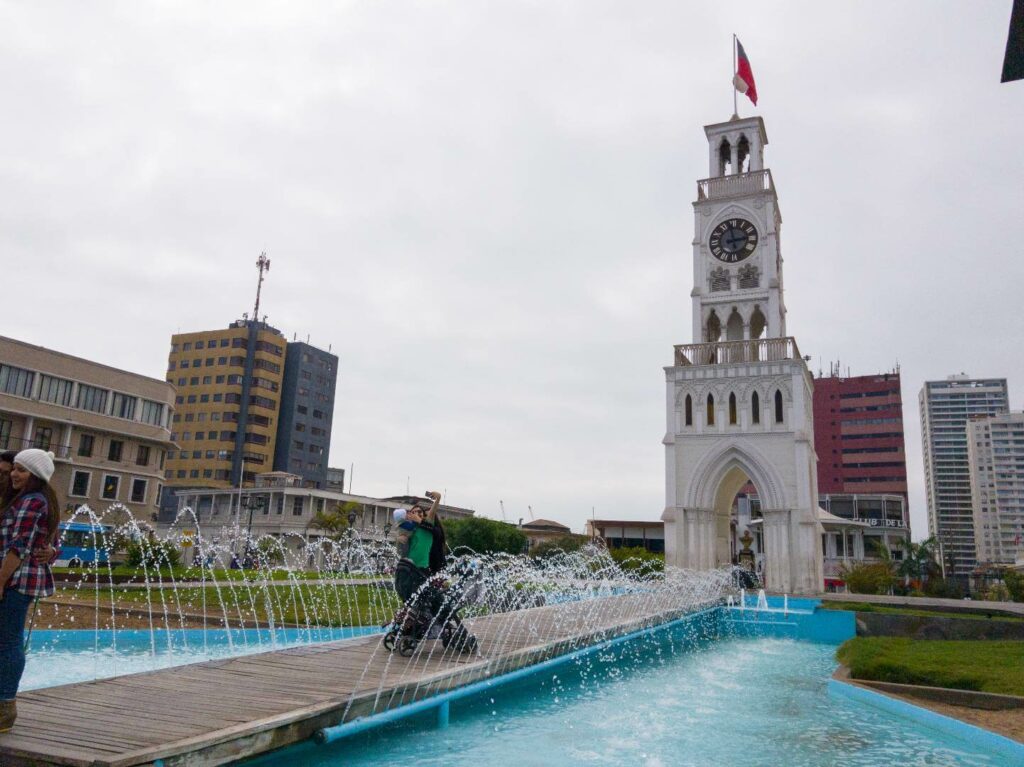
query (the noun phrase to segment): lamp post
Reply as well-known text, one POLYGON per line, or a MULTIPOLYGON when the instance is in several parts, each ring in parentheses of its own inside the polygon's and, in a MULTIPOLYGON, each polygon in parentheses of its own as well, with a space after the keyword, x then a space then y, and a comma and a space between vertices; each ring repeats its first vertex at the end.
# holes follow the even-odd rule
POLYGON ((347 515, 348 527, 348 543, 346 549, 346 560, 344 572, 348 574, 350 570, 351 551, 353 536, 354 538, 354 526, 357 516, 356 512, 354 510, 350 510, 347 515))
POLYGON ((262 509, 266 499, 260 495, 255 496, 248 494, 242 498, 242 507, 248 510, 248 517, 245 552, 243 558, 243 566, 250 562, 252 546, 251 545, 251 532, 254 512, 258 509, 262 509))

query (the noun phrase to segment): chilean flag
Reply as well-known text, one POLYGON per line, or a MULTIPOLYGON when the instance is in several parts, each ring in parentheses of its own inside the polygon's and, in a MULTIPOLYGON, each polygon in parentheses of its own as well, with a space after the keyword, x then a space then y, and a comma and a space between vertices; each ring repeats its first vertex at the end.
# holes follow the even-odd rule
POLYGON ((743 46, 737 38, 736 40, 737 56, 737 68, 733 80, 735 88, 741 93, 747 95, 756 107, 757 101, 757 93, 756 86, 750 63, 745 53, 743 46))

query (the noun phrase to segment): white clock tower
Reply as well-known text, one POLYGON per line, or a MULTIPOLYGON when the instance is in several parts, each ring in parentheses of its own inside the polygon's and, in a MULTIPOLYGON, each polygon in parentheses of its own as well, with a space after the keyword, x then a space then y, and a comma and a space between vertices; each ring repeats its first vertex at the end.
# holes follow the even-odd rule
POLYGON ((698 182, 693 249, 692 323, 694 343, 675 347, 674 366, 667 367, 666 506, 664 513, 667 562, 684 568, 703 569, 731 563, 738 534, 731 520, 732 501, 748 481, 755 484, 763 515, 749 524, 763 545, 765 587, 796 594, 822 591, 821 530, 817 514, 816 458, 813 446, 812 379, 793 339, 786 334, 780 238, 781 216, 771 173, 764 165, 764 149, 768 142, 762 118, 754 117, 705 126, 709 147, 710 177, 698 182))

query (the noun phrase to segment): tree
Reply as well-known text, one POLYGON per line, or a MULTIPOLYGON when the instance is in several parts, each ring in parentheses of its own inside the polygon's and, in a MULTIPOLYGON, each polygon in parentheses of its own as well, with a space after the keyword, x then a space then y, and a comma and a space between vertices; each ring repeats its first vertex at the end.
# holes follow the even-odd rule
POLYGON ((589 540, 585 535, 568 534, 541 541, 530 549, 531 556, 542 558, 546 558, 560 551, 568 553, 577 551, 587 544, 589 540))
POLYGON ((840 573, 850 593, 873 594, 889 594, 896 581, 896 577, 890 565, 884 561, 876 563, 861 563, 841 568, 840 573))
POLYGON ((1003 573, 1004 583, 1009 594, 1010 599, 1015 602, 1024 602, 1024 573, 1008 570, 1003 573))
POLYGON ((904 551, 904 557, 897 565, 897 574, 905 579, 905 583, 909 584, 909 580, 916 580, 923 588, 930 578, 935 578, 939 576, 941 570, 936 560, 937 544, 936 538, 931 537, 919 543, 915 543, 908 541, 898 541, 896 545, 904 551))
POLYGON ((364 508, 360 503, 353 501, 336 503, 333 509, 317 512, 307 527, 324 531, 327 537, 336 541, 341 540, 350 528, 349 517, 352 513, 361 518, 364 512, 364 508))
POLYGON ((454 551, 462 546, 480 554, 502 552, 516 554, 524 552, 527 545, 527 538, 520 529, 510 524, 479 517, 469 517, 455 520, 448 520, 443 523, 448 545, 454 551))

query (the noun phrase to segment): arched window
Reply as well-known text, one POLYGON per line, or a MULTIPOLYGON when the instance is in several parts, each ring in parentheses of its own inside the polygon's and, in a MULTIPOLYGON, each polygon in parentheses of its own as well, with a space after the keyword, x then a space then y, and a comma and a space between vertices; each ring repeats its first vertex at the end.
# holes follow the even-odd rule
POLYGON ((707 425, 711 426, 715 423, 714 400, 713 395, 709 393, 707 397, 707 410, 706 419, 707 425))
POLYGON ((749 172, 750 146, 745 134, 741 136, 737 149, 737 161, 738 167, 736 170, 737 173, 745 173, 749 172))
POLYGON ((774 397, 775 421, 777 423, 783 423, 783 398, 780 390, 776 390, 774 397))
POLYGON ((752 421, 753 424, 760 424, 760 406, 758 393, 755 391, 752 395, 751 401, 752 421))
POLYGON ((729 398, 729 425, 737 425, 737 403, 735 393, 730 393, 729 398))
POLYGON ((687 394, 685 400, 685 426, 692 426, 692 400, 691 395, 687 394))
POLYGON ((719 165, 719 176, 729 175, 732 170, 731 166, 732 164, 731 160, 732 156, 731 149, 731 145, 724 137, 719 147, 719 165))

